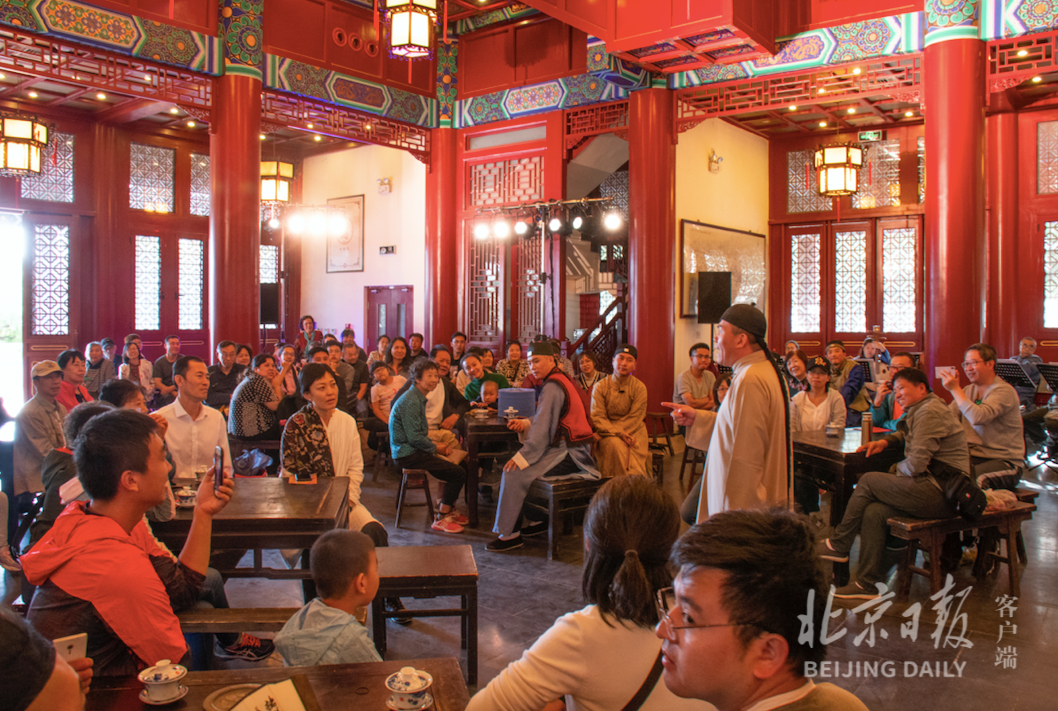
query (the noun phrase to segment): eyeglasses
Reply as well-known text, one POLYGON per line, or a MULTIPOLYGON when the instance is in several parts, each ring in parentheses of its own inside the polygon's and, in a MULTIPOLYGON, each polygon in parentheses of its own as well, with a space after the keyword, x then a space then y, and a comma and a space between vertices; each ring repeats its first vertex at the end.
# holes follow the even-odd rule
POLYGON ((964 369, 971 367, 975 367, 979 365, 983 365, 984 361, 982 360, 975 360, 971 361, 965 361, 961 364, 964 369))
POLYGON ((676 604, 676 596, 673 587, 657 590, 656 597, 656 603, 659 620, 658 629, 663 629, 661 624, 667 625, 667 629, 663 632, 666 639, 672 642, 676 642, 675 631, 681 629, 695 629, 729 627, 750 626, 755 625, 744 623, 710 624, 692 624, 686 622, 682 612, 676 604), (676 613, 676 621, 672 616, 672 612, 676 613))

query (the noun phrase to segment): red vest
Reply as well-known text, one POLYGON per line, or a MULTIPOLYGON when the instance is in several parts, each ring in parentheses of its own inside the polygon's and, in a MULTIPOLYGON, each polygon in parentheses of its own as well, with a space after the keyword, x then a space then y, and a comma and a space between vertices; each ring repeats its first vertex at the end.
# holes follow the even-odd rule
POLYGON ((594 433, 589 421, 581 398, 574 384, 562 370, 556 368, 543 380, 555 382, 564 389, 565 402, 561 411, 559 426, 556 432, 555 444, 562 436, 570 445, 577 445, 591 443, 594 437, 594 433))

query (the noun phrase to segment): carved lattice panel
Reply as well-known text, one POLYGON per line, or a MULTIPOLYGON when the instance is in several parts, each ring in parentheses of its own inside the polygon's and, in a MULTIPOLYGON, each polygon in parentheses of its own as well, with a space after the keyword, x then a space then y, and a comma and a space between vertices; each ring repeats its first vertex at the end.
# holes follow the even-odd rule
POLYGON ((499 326, 501 310, 503 306, 502 299, 503 280, 502 267, 504 258, 503 245, 496 240, 473 240, 470 247, 469 269, 468 320, 467 334, 470 341, 495 341, 502 340, 502 334, 499 326))
POLYGON ((814 150, 801 150, 787 152, 788 172, 787 193, 787 213, 797 213, 827 211, 832 210, 832 199, 819 195, 814 164, 814 150))
POLYGON ((925 203, 925 138, 921 136, 917 140, 917 155, 918 177, 918 200, 919 204, 925 203))
POLYGON ((821 238, 819 234, 797 234, 791 236, 791 333, 816 333, 820 331, 821 300, 820 295, 820 244, 821 238))
POLYGON ((1047 194, 1058 193, 1058 121, 1037 123, 1037 194, 1047 194))
POLYGON ((838 231, 835 236, 835 331, 839 333, 861 333, 866 331, 866 311, 867 269, 866 260, 867 232, 861 231, 838 231))
POLYGON ((204 258, 203 242, 197 239, 181 238, 179 242, 179 278, 178 321, 180 330, 197 330, 203 327, 204 258))
POLYGON ((130 208, 158 212, 174 212, 174 190, 175 150, 132 142, 130 146, 130 208))
POLYGON ((518 251, 518 264, 516 276, 519 340, 526 343, 530 342, 536 334, 543 333, 544 287, 542 278, 544 242, 539 233, 533 237, 520 243, 518 251))
POLYGON ((918 284, 916 278, 917 230, 913 228, 892 228, 883 230, 882 242, 883 264, 883 330, 888 333, 907 333, 916 331, 917 321, 916 315, 917 305, 916 297, 918 284))
POLYGON ((529 157, 476 164, 471 166, 470 185, 470 204, 474 207, 485 207, 536 201, 543 198, 543 172, 544 160, 542 155, 529 157))
POLYGON ((900 202, 900 177, 899 173, 900 155, 900 140, 893 139, 864 144, 864 165, 860 168, 859 181, 859 190, 852 195, 852 206, 856 209, 865 209, 890 206, 898 206, 900 202))
POLYGON ((191 153, 191 178, 190 211, 192 215, 205 216, 210 216, 211 190, 210 155, 191 153))
POLYGON ((261 245, 259 253, 259 283, 264 284, 274 284, 279 282, 279 247, 275 245, 261 245))
POLYGON ((1044 287, 1044 328, 1058 328, 1058 222, 1044 222, 1044 274, 1045 278, 1044 287))
POLYGON ((611 198, 613 201, 613 207, 618 210, 627 222, 628 215, 629 174, 627 170, 618 170, 607 177, 599 186, 600 196, 604 198, 611 198))
POLYGON ((42 169, 40 175, 21 178, 21 198, 57 202, 72 203, 74 199, 74 151, 75 135, 52 131, 49 142, 42 157, 42 169))
POLYGON ((32 335, 65 335, 69 334, 70 308, 69 282, 70 278, 70 238, 68 226, 56 224, 37 224, 34 228, 32 299, 32 335))
POLYGON ((135 270, 135 330, 160 330, 160 277, 161 271, 160 238, 155 236, 136 236, 135 270))

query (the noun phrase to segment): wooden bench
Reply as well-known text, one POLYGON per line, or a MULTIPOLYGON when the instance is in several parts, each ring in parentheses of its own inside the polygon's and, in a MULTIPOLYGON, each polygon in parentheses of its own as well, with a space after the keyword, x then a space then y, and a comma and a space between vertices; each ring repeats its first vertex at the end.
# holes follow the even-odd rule
POLYGON ((432 524, 434 517, 434 507, 429 479, 429 472, 421 469, 403 469, 401 480, 398 490, 395 504, 396 508, 396 528, 400 527, 403 509, 405 507, 427 507, 429 515, 428 521, 432 524), (425 499, 424 503, 405 503, 405 498, 408 490, 418 489, 424 492, 425 499))
POLYGON ((453 546, 409 546, 376 548, 380 578, 379 589, 371 605, 372 627, 375 645, 384 659, 387 646, 386 618, 398 618, 442 617, 457 616, 461 618, 461 647, 467 650, 467 684, 477 684, 478 637, 477 630, 478 615, 477 600, 478 573, 471 546, 466 544, 453 546), (451 608, 386 610, 385 599, 396 597, 432 598, 446 596, 460 596, 460 606, 451 608))
POLYGON ((1011 509, 986 513, 973 523, 960 517, 930 520, 907 517, 893 517, 888 520, 891 534, 895 537, 910 541, 898 573, 897 591, 899 599, 906 599, 910 591, 912 573, 922 575, 930 580, 931 595, 937 593, 942 588, 941 554, 945 537, 950 534, 974 529, 993 530, 1006 541, 1006 556, 979 549, 975 573, 979 580, 984 575, 986 559, 1007 564, 1011 595, 1020 596, 1020 586, 1017 571, 1017 540, 1022 522, 1031 518, 1036 508, 1036 504, 1020 501, 1011 509), (929 552, 930 568, 926 569, 915 565, 919 548, 929 552))
POLYGON ((294 614, 298 612, 298 608, 231 608, 227 609, 215 608, 199 609, 195 608, 176 613, 183 633, 228 633, 251 632, 278 632, 294 614))
POLYGON ((680 468, 679 481, 683 482, 685 471, 688 464, 690 465, 690 472, 688 480, 687 491, 689 493, 693 487, 695 480, 700 476, 704 476, 704 471, 706 452, 686 445, 684 450, 680 468), (697 470, 699 464, 702 468, 701 474, 697 470))
POLYGON ((563 527, 562 532, 567 534, 572 533, 573 526, 572 513, 586 509, 597 490, 605 483, 606 479, 574 479, 537 479, 531 485, 527 494, 526 503, 547 513, 549 517, 548 550, 548 559, 552 561, 557 553, 558 532, 557 528, 561 520, 563 527))
POLYGON ((672 434, 669 430, 669 424, 672 420, 670 414, 666 412, 648 412, 645 419, 651 430, 651 439, 650 448, 663 451, 667 449, 670 455, 674 455, 674 449, 672 443, 672 434), (659 438, 664 438, 666 444, 659 444, 659 438))
POLYGON ((651 452, 651 473, 655 482, 659 489, 664 489, 664 455, 659 452, 651 452))

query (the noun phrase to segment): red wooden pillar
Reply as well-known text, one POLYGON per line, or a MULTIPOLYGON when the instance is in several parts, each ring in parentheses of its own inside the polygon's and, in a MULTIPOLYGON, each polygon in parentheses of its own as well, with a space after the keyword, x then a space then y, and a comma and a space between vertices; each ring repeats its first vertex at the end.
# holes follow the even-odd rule
POLYGON ((439 343, 448 343, 452 333, 459 329, 460 306, 463 302, 462 289, 463 282, 459 277, 459 267, 462 257, 459 223, 458 186, 461 177, 458 162, 458 131, 451 128, 436 128, 431 133, 431 163, 426 178, 426 276, 425 284, 426 320, 426 347, 439 343))
POLYGON ((1018 122, 1016 112, 993 114, 987 120, 989 166, 988 185, 990 210, 988 217, 988 292, 985 339, 1001 353, 1006 354, 1016 352, 1020 338, 1017 332, 1016 296, 1018 279, 1017 231, 1019 210, 1018 199, 1018 122))
POLYGON ((257 344, 260 338, 258 269, 260 237, 260 154, 261 80, 237 74, 227 74, 216 79, 214 85, 210 145, 212 183, 209 274, 211 349, 219 340, 229 339, 239 343, 257 344))
POLYGON ((978 39, 964 36, 940 39, 932 43, 928 34, 924 54, 926 187, 925 210, 925 345, 928 373, 936 366, 952 366, 961 362, 966 347, 981 339, 983 306, 986 294, 985 267, 985 44, 978 39))
POLYGON ((674 360, 675 279, 674 267, 675 235, 675 143, 672 94, 669 90, 652 88, 635 91, 630 98, 629 146, 629 238, 630 340, 638 349, 644 365, 635 372, 648 388, 648 409, 657 409, 659 402, 670 400, 673 387, 674 360))

